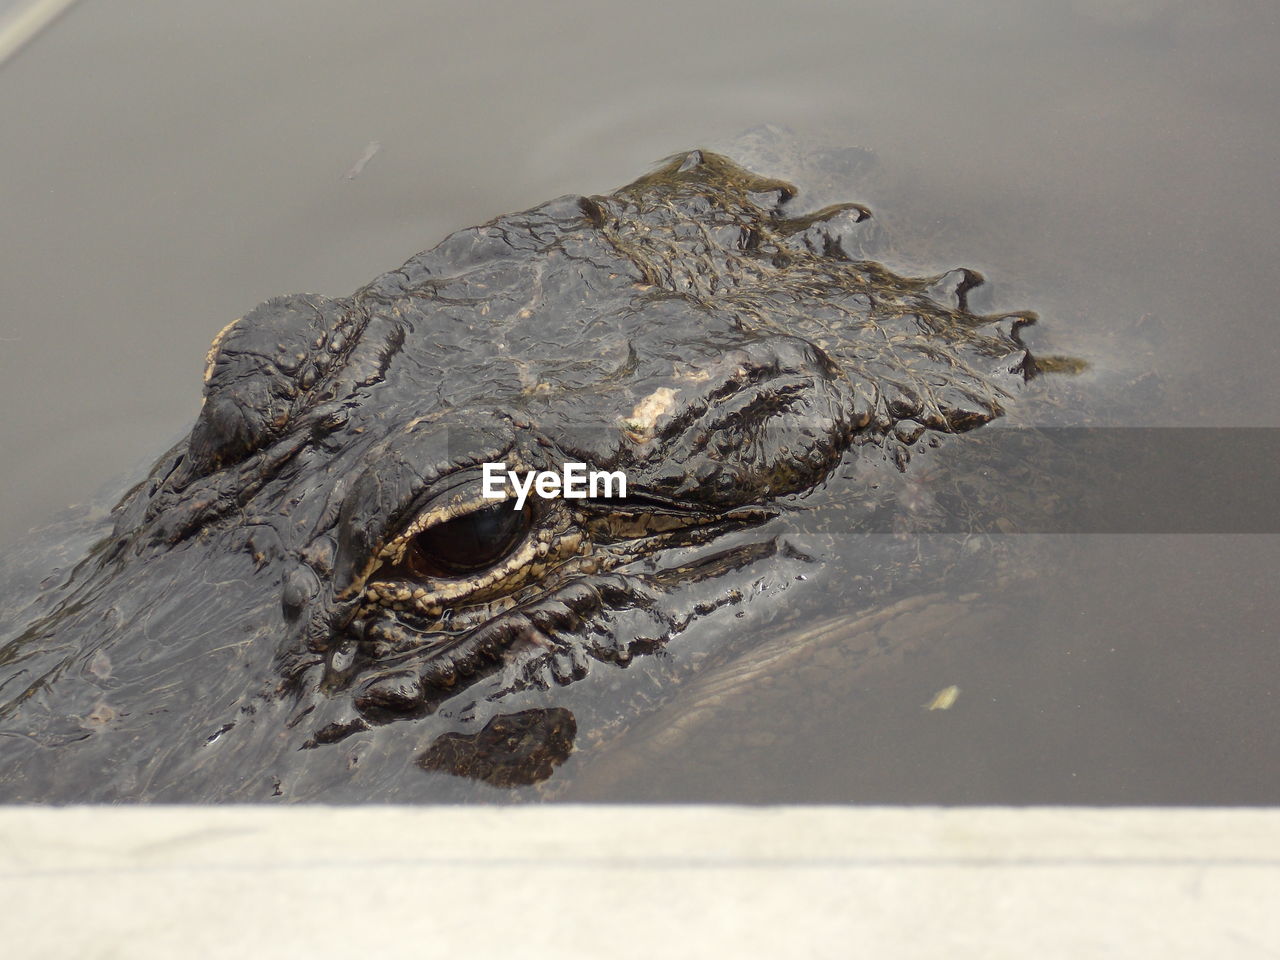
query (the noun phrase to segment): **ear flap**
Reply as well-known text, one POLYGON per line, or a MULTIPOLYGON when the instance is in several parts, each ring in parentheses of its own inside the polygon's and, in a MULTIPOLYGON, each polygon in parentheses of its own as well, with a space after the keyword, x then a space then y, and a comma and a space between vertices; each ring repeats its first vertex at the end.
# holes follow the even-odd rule
POLYGON ((215 339, 208 354, 203 405, 188 444, 188 468, 196 473, 206 473, 238 461, 282 434, 289 420, 307 400, 307 393, 339 360, 351 336, 343 302, 312 295, 296 295, 269 300, 224 329, 215 339))

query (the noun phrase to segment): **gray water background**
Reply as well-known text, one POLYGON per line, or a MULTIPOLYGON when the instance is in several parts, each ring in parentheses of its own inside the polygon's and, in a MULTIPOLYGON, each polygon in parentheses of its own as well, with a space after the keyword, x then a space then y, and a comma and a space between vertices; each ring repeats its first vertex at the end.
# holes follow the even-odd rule
MULTIPOLYGON (((892 233, 903 262, 940 269, 967 264, 989 276, 992 309, 1034 307, 1045 319, 1036 346, 1089 358, 1088 383, 1104 394, 1145 368, 1159 372, 1165 398, 1126 413, 1134 425, 1277 426, 1276 327, 1280 121, 1280 23, 1271 3, 1089 2, 500 4, 174 3, 85 0, 0 69, 0 545, 147 463, 181 435, 196 414, 205 351, 213 333, 266 297, 300 290, 341 296, 456 229, 566 193, 608 192, 677 150, 725 143, 759 122, 785 123, 801 138, 868 148, 880 172, 850 198, 869 203, 892 233), (356 176, 346 179, 374 141, 381 146, 356 176)), ((1097 536, 1073 541, 1061 590, 1022 618, 1016 635, 983 638, 875 677, 834 713, 802 722, 763 716, 757 753, 723 756, 710 729, 674 763, 586 798, 937 802, 1268 803, 1280 796, 1276 541, 1274 536, 1097 536), (964 691, 952 711, 924 712, 920 705, 950 682, 964 691)))

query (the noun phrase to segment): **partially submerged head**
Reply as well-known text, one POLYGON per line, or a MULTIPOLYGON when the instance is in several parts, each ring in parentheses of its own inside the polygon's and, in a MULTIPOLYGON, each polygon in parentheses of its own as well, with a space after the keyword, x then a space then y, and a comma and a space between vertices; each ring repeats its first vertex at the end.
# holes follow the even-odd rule
MULTIPOLYGON (((456 234, 344 300, 298 295, 268 301, 220 333, 210 350, 202 410, 189 438, 169 453, 117 509, 114 535, 69 584, 64 602, 10 645, 8 723, 30 726, 29 743, 46 748, 69 723, 102 744, 102 756, 149 736, 165 744, 113 789, 120 795, 182 796, 184 783, 210 784, 236 765, 200 753, 214 742, 240 740, 249 756, 267 757, 276 790, 293 763, 287 748, 328 744, 401 718, 424 718, 450 704, 500 703, 524 690, 572 682, 601 661, 625 663, 705 621, 732 629, 732 611, 751 601, 749 583, 780 554, 774 519, 820 485, 853 448, 896 444, 917 431, 961 432, 995 417, 1036 365, 1017 334, 1031 316, 981 317, 965 309, 971 273, 913 280, 847 256, 845 240, 868 215, 852 204, 791 220, 784 213, 791 186, 757 177, 719 156, 694 151, 610 196, 566 198, 456 234), (627 496, 485 496, 485 463, 510 471, 562 473, 566 463, 625 477, 627 496), (111 660, 114 688, 80 669, 97 655, 111 660), (111 723, 80 724, 103 699, 112 704, 111 723)), ((557 714, 553 742, 563 742, 567 725, 557 714)))

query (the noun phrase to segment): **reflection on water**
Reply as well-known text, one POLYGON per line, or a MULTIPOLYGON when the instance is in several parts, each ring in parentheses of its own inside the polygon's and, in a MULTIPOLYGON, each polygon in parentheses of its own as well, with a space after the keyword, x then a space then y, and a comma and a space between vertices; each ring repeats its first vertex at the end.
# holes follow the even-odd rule
POLYGON ((1265 620, 1275 615, 1275 601, 1267 595, 1276 553, 1270 537, 1054 536, 1035 538, 1040 566, 1057 571, 1055 581, 960 600, 954 595, 916 597, 875 622, 852 625, 852 637, 828 636, 782 660, 786 673, 739 682, 731 670, 709 675, 669 716, 648 718, 573 781, 564 799, 714 802, 1009 803, 1163 804, 1272 803, 1278 786, 1274 762, 1275 677, 1280 666, 1280 649, 1265 620), (936 692, 952 684, 962 692, 945 712, 926 709, 936 692))
MULTIPOLYGON (((834 5, 692 4, 559 4, 513 9, 498 21, 467 5, 397 4, 374 17, 339 5, 226 3, 210 9, 92 1, 81 4, 0 71, 5 311, 1 312, 0 538, 13 543, 26 528, 156 456, 195 417, 205 348, 220 326, 269 296, 303 289, 339 296, 455 229, 568 192, 602 192, 630 179, 652 161, 698 143, 723 146, 760 121, 785 122, 805 142, 856 148, 869 157, 832 190, 873 206, 899 263, 934 272, 964 263, 990 278, 987 309, 1035 308, 1046 317, 1036 348, 1088 358, 1079 394, 1116 400, 1120 423, 1177 426, 1275 425, 1278 412, 1272 266, 1276 254, 1277 22, 1269 5, 1138 0, 1123 2, 834 5), (1160 385, 1147 393, 1128 389, 1145 376, 1160 385)), ((786 660, 786 674, 728 680, 621 735, 614 749, 565 763, 566 798, 999 802, 1271 802, 1280 786, 1265 733, 1276 728, 1275 537, 1045 537, 1037 561, 1052 575, 958 611, 947 597, 865 635, 892 639, 895 657, 847 671, 849 650, 824 665, 786 660), (950 711, 920 709, 935 692, 954 683, 964 692, 950 711)))

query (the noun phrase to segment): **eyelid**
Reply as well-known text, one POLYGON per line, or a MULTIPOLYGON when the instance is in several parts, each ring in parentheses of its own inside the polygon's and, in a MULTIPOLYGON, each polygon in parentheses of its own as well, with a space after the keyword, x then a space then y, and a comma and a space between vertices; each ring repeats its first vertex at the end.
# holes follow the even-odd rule
POLYGON ((500 502, 482 510, 466 513, 444 524, 427 527, 413 535, 406 547, 401 562, 405 570, 417 578, 442 579, 456 579, 494 568, 526 538, 536 522, 533 511, 504 509, 500 502))
POLYGON ((635 491, 622 498, 587 498, 584 502, 589 508, 622 511, 661 513, 694 517, 713 515, 719 515, 722 511, 711 510, 702 505, 690 503, 648 492, 635 491))
POLYGON ((506 494, 501 498, 485 498, 480 496, 478 486, 474 497, 448 499, 461 491, 452 490, 436 496, 422 509, 418 512, 410 523, 389 540, 379 553, 379 559, 398 558, 403 552, 405 545, 420 533, 431 528, 498 505, 509 499, 506 494))
MULTIPOLYGON (((495 589, 501 589, 513 571, 525 569, 538 560, 537 540, 527 533, 514 550, 491 568, 482 573, 460 579, 448 578, 431 578, 421 582, 421 587, 427 592, 432 603, 439 605, 471 601, 495 589)), ((378 578, 374 577, 370 582, 376 582, 378 578)))
POLYGON ((511 498, 505 494, 500 498, 490 498, 478 497, 437 505, 433 503, 417 514, 415 518, 395 539, 410 537, 432 527, 499 505, 511 498))
MULTIPOLYGON (((430 527, 501 502, 481 497, 482 462, 505 457, 510 460, 514 455, 510 447, 481 453, 466 467, 432 477, 433 470, 425 472, 408 450, 384 450, 359 474, 351 488, 343 492, 338 521, 338 547, 333 579, 337 599, 347 599, 359 591, 380 565, 398 560, 412 536, 430 527)), ((429 462, 436 460, 440 452, 433 448, 424 451, 429 462)))

